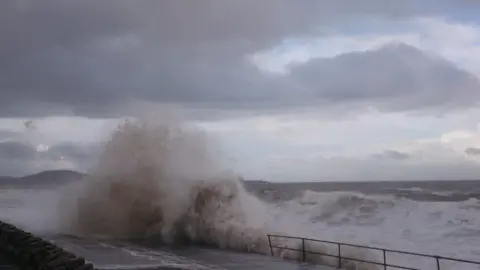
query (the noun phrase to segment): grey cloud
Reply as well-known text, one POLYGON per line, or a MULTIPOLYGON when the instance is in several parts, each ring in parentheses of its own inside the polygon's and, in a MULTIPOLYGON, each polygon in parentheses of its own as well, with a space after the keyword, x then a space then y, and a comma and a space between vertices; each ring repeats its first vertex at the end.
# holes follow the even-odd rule
POLYGON ((300 82, 304 83, 311 92, 312 97, 322 101, 326 104, 351 104, 355 106, 368 105, 387 111, 397 111, 425 109, 452 109, 477 105, 480 94, 480 83, 477 78, 469 73, 442 59, 432 56, 405 44, 389 44, 376 51, 358 52, 349 53, 330 59, 316 59, 307 64, 294 68, 292 72, 294 77, 300 82))
POLYGON ((468 155, 473 156, 480 156, 480 148, 468 147, 470 148, 465 149, 465 153, 468 155))
POLYGON ((352 180, 366 180, 387 181, 391 180, 396 181, 410 180, 414 181, 419 180, 476 180, 480 178, 480 166, 475 162, 471 162, 463 160, 433 161, 407 162, 401 162, 401 163, 392 161, 378 162, 378 160, 367 160, 363 161, 359 161, 351 170, 356 174, 357 179, 352 180))
POLYGON ((16 141, 9 141, 0 143, 0 176, 18 176, 36 172, 40 170, 53 169, 60 169, 67 164, 70 169, 74 169, 82 171, 86 171, 93 165, 97 158, 101 149, 101 145, 97 144, 79 145, 71 143, 64 143, 51 146, 47 151, 37 151, 36 147, 26 142, 16 141))
POLYGON ((416 5, 417 1, 407 0, 401 2, 393 0, 366 0, 354 2, 342 0, 310 1, 269 0, 261 1, 249 0, 241 1, 205 0, 201 2, 185 1, 147 1, 143 2, 124 0, 101 2, 93 0, 76 1, 46 0, 24 0, 22 1, 2 2, 0 12, 2 20, 1 34, 10 36, 11 40, 4 40, 5 45, 2 51, 8 50, 12 52, 35 48, 52 48, 52 45, 66 47, 75 47, 110 38, 128 35, 139 36, 174 45, 204 42, 221 41, 240 41, 245 40, 251 43, 270 43, 286 36, 308 33, 324 24, 335 24, 352 16, 367 15, 377 15, 390 17, 405 16, 440 12, 435 5, 416 5))
MULTIPOLYGON (((470 161, 460 158, 456 158, 441 160, 420 160, 400 162, 390 159, 384 159, 380 160, 375 157, 358 158, 346 157, 337 157, 333 158, 322 158, 312 161, 307 164, 303 161, 291 164, 296 161, 289 161, 289 167, 295 166, 297 170, 292 176, 288 176, 293 172, 281 170, 280 166, 275 167, 277 170, 278 178, 284 180, 290 180, 301 181, 305 179, 309 181, 394 181, 447 180, 476 180, 480 179, 480 166, 478 162, 470 161), (289 179, 285 179, 285 176, 292 177, 289 179)), ((265 169, 270 169, 267 165, 265 169)))
POLYGON ((2 141, 6 141, 14 139, 20 137, 18 136, 22 136, 22 134, 18 132, 6 129, 0 129, 0 142, 2 141))
POLYGON ((101 149, 100 143, 95 143, 84 145, 79 145, 72 143, 62 143, 51 146, 48 150, 38 151, 35 146, 29 143, 18 141, 11 140, 0 143, 0 158, 22 160, 47 159, 53 161, 57 161, 61 159, 66 159, 75 162, 86 162, 96 157, 101 149))
POLYGON ((166 103, 179 103, 199 107, 213 107, 221 109, 254 109, 303 106, 312 98, 310 88, 291 79, 266 76, 244 61, 245 55, 278 43, 281 39, 291 36, 307 34, 322 34, 364 16, 377 16, 390 19, 442 11, 431 9, 440 5, 418 4, 418 0, 392 1, 367 0, 355 2, 349 1, 302 1, 276 0, 256 1, 252 0, 238 1, 210 0, 200 2, 194 1, 84 1, 27 0, 23 1, 4 1, 0 3, 0 34, 2 41, 0 48, 0 116, 76 115, 108 116, 120 108, 126 107, 132 99, 166 103))
POLYGON ((87 167, 93 163, 96 159, 100 153, 101 148, 102 149, 100 144, 94 143, 86 145, 78 145, 71 143, 63 143, 52 146, 45 154, 48 158, 52 160, 66 159, 76 163, 82 164, 83 167, 87 167))
POLYGON ((8 176, 19 177, 24 176, 31 173, 36 173, 46 169, 44 168, 46 167, 40 168, 36 167, 34 163, 32 162, 19 162, 15 160, 5 159, 0 159, 0 177, 8 176))
POLYGON ((14 141, 7 141, 5 142, 0 143, 0 159, 4 159, 19 160, 30 160, 35 158, 37 150, 31 145, 25 143, 14 141))
POLYGON ((410 156, 409 154, 394 150, 385 150, 385 151, 379 154, 375 154, 371 156, 374 158, 380 159, 399 160, 405 160, 410 158, 410 156))

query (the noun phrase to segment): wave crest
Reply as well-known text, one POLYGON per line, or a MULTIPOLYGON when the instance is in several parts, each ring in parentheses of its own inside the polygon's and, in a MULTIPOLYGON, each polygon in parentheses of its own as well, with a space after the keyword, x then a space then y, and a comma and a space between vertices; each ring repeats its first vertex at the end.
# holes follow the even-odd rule
POLYGON ((162 241, 173 243, 184 242, 198 242, 223 247, 260 251, 264 251, 266 232, 264 228, 264 221, 265 208, 257 198, 247 193, 238 179, 229 174, 218 170, 208 153, 207 143, 201 133, 190 127, 174 126, 163 124, 154 126, 144 122, 125 122, 113 135, 100 159, 97 167, 81 187, 75 187, 76 198, 75 203, 65 206, 70 214, 66 224, 71 232, 87 235, 100 235, 118 238, 131 238, 160 236, 162 241))
MULTIPOLYGON (((270 254, 267 233, 294 234, 298 233, 298 227, 277 224, 270 213, 273 207, 247 192, 239 178, 220 170, 214 159, 206 136, 193 127, 165 122, 158 124, 139 121, 127 121, 116 130, 107 144, 97 166, 86 181, 68 190, 66 198, 59 208, 64 213, 62 222, 67 233, 89 237, 106 237, 119 239, 153 238, 165 243, 180 244, 198 243, 222 248, 270 254)), ((277 255, 295 259, 301 258, 298 252, 276 250, 277 255)), ((283 241, 283 245, 292 245, 290 241, 283 241)))

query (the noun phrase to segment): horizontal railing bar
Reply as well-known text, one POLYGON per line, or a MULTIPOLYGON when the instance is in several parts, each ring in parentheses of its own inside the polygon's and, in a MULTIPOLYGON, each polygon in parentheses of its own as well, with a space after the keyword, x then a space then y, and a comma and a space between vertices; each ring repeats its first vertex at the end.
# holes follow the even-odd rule
MULTIPOLYGON (((273 246, 270 247, 275 248, 288 250, 297 251, 303 251, 302 249, 292 248, 288 247, 276 246, 271 245, 273 246)), ((338 255, 331 254, 327 253, 323 253, 315 252, 316 251, 305 250, 306 253, 312 254, 316 254, 329 255, 338 257, 338 255)))
MULTIPOLYGON (((272 235, 268 235, 271 237, 283 238, 290 239, 297 239, 299 240, 304 239, 309 241, 325 243, 332 244, 339 244, 341 245, 354 247, 371 249, 376 250, 383 251, 384 249, 376 247, 372 247, 360 245, 344 243, 331 241, 325 240, 321 240, 309 238, 297 237, 290 236, 272 235)), ((426 255, 429 256, 431 255, 426 255)))
MULTIPOLYGON (((296 249, 287 247, 271 246, 272 248, 276 248, 286 250, 297 251, 301 252, 303 250, 299 249, 296 249)), ((304 251, 307 252, 309 251, 304 251)))
MULTIPOLYGON (((353 261, 361 262, 371 264, 384 266, 391 267, 399 269, 412 270, 419 270, 421 269, 401 266, 397 265, 387 264, 381 263, 383 262, 370 261, 354 258, 341 256, 340 259, 343 259, 353 261)), ((305 250, 306 253, 320 255, 337 258, 337 260, 340 256, 336 255, 325 253, 311 251, 305 250)), ((295 249, 286 247, 272 246, 272 248, 275 248, 287 250, 297 251, 301 252, 303 250, 299 249, 295 249)))
POLYGON ((342 259, 349 260, 353 261, 362 262, 370 264, 379 265, 383 266, 392 267, 400 269, 411 270, 421 270, 416 268, 412 268, 396 265, 384 264, 384 263, 369 261, 355 258, 345 257, 340 258, 342 259))
MULTIPOLYGON (((311 254, 315 254, 328 256, 337 258, 340 256, 331 254, 318 252, 313 251, 305 250, 306 253, 311 254)), ((298 251, 302 251, 304 250, 291 248, 288 247, 272 246, 272 248, 276 248, 285 250, 298 251)), ((382 264, 383 266, 383 263, 382 264)))
POLYGON ((311 254, 325 255, 335 257, 338 257, 336 258, 340 257, 337 255, 325 253, 313 251, 305 250, 306 253, 311 254))
POLYGON ((479 264, 480 266, 480 262, 468 260, 463 259, 459 259, 446 257, 438 256, 433 256, 436 258, 443 260, 447 260, 456 262, 460 262, 474 264, 479 264))
POLYGON ((384 251, 392 253, 419 256, 423 257, 427 257, 435 259, 445 260, 457 262, 467 263, 480 265, 480 262, 476 261, 469 260, 463 259, 458 259, 449 257, 439 256, 427 254, 419 253, 404 251, 388 249, 361 245, 344 243, 340 242, 331 241, 300 237, 287 236, 277 235, 267 235, 270 237, 282 238, 287 239, 296 239, 300 240, 303 239, 309 241, 323 243, 339 245, 351 247, 361 248, 380 251, 384 251))

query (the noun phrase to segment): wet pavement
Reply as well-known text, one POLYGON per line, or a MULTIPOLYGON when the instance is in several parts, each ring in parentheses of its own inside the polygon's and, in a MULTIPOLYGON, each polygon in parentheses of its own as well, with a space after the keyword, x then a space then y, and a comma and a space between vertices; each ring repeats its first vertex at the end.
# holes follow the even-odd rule
POLYGON ((78 256, 84 257, 87 261, 91 262, 96 268, 101 269, 169 269, 204 270, 208 269, 215 270, 242 270, 246 269, 251 270, 330 270, 334 268, 324 266, 301 263, 293 261, 288 261, 278 258, 270 256, 196 247, 189 247, 175 248, 167 247, 149 248, 138 246, 128 243, 109 243, 83 239, 73 238, 56 238, 52 239, 56 244, 78 256))

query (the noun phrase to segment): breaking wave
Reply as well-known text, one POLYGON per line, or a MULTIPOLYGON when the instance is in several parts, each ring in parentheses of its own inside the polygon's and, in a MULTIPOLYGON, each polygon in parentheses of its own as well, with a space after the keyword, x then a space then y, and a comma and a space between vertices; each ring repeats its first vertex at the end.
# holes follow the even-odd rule
MULTIPOLYGON (((354 192, 316 192, 305 190, 303 195, 279 204, 283 208, 291 212, 300 211, 307 211, 311 222, 321 222, 328 225, 334 225, 377 226, 388 224, 391 228, 395 228, 394 224, 406 218, 410 218, 409 224, 418 223, 418 226, 434 226, 446 228, 449 226, 453 229, 464 229, 472 227, 477 227, 480 221, 477 217, 480 210, 480 200, 473 198, 462 201, 425 201, 419 202, 392 194, 388 195, 370 195, 354 192), (461 226, 450 226, 452 225, 463 225, 461 226)), ((406 228, 411 227, 406 224, 401 224, 406 228)), ((477 237, 480 233, 477 229, 477 237)))
MULTIPOLYGON (((267 234, 297 235, 302 232, 307 236, 311 236, 300 221, 296 223, 290 218, 281 218, 282 222, 272 215, 277 206, 265 202, 246 191, 241 180, 234 175, 220 169, 213 146, 206 135, 193 126, 173 122, 126 121, 113 133, 98 162, 87 180, 69 188, 60 204, 61 222, 67 233, 88 237, 103 237, 127 239, 148 238, 171 244, 205 244, 219 248, 266 254, 270 253, 267 234)), ((295 251, 277 251, 279 256, 299 260, 300 254, 295 251)), ((319 251, 335 253, 336 247, 331 248, 320 245, 309 247, 319 251)), ((290 247, 301 244, 291 240, 283 240, 275 244, 290 247)), ((370 253, 353 251, 350 256, 358 258, 372 257, 370 253)), ((355 269, 375 269, 357 264, 355 269)), ((317 256, 313 260, 329 260, 317 256)))

